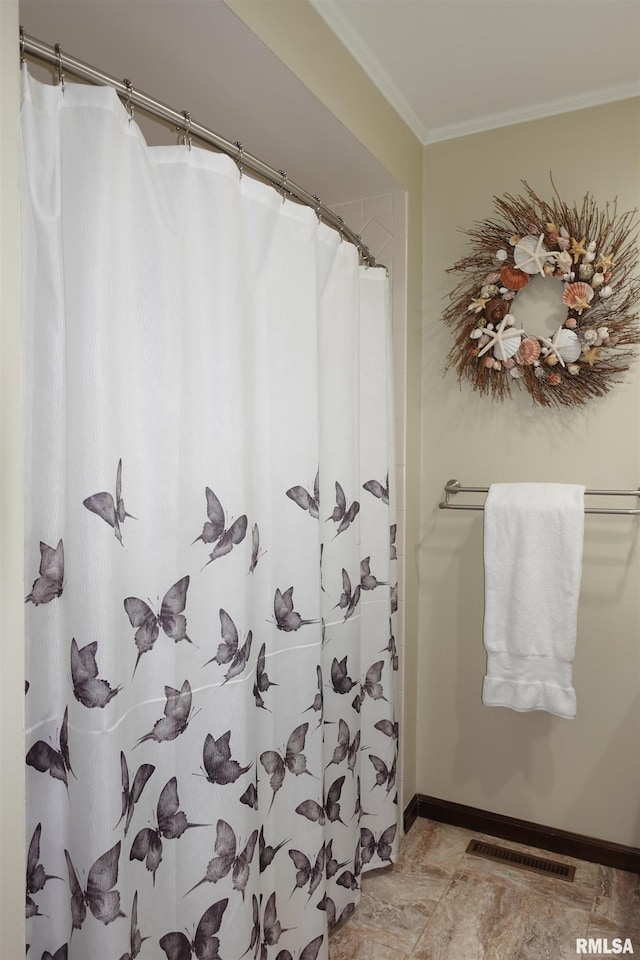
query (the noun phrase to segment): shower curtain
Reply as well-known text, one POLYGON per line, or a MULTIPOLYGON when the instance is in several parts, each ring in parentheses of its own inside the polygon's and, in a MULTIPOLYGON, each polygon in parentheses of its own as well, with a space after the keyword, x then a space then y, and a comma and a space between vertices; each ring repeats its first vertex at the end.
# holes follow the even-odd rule
POLYGON ((393 461, 388 281, 384 270, 359 266, 357 250, 308 210, 240 172, 230 158, 185 145, 149 148, 112 88, 43 85, 24 69, 22 114, 24 307, 27 824, 26 914, 29 957, 77 960, 190 960, 327 960, 329 929, 354 912, 363 871, 394 861, 398 842, 395 610, 397 591, 390 465, 393 461))

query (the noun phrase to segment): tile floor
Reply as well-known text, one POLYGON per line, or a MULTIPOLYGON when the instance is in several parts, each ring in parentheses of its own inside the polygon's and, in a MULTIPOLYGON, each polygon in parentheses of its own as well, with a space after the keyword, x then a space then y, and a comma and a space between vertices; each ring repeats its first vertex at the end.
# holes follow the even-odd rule
POLYGON ((330 960, 539 960, 577 960, 576 938, 606 938, 611 951, 613 938, 631 938, 634 954, 640 957, 640 876, 501 840, 453 826, 418 818, 401 843, 399 860, 395 865, 368 873, 363 877, 361 901, 351 918, 330 936, 330 960), (474 837, 577 866, 573 883, 465 854, 469 841, 474 837))

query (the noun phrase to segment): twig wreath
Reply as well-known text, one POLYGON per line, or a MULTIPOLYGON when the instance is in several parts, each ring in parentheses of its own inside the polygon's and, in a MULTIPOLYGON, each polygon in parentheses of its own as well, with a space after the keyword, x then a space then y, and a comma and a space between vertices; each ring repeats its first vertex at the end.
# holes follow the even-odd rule
POLYGON ((477 391, 501 400, 510 395, 515 381, 529 392, 535 404, 579 407, 594 397, 604 396, 628 368, 640 338, 640 331, 633 308, 640 298, 640 282, 632 276, 639 254, 635 240, 636 210, 618 216, 615 201, 599 212, 592 197, 587 193, 580 208, 568 206, 558 195, 552 180, 555 197, 548 203, 540 200, 524 180, 526 196, 493 197, 495 206, 502 219, 477 222, 466 232, 473 251, 448 270, 466 275, 450 295, 451 302, 442 319, 455 330, 455 343, 448 356, 447 368, 455 367, 460 381, 468 380, 477 391), (517 325, 517 293, 537 277, 563 280, 562 303, 568 308, 565 321, 549 338, 531 335, 517 325))

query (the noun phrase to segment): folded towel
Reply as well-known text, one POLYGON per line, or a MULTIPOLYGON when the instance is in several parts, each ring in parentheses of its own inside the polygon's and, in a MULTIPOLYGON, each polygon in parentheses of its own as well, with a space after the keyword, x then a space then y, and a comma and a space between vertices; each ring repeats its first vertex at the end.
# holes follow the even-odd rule
POLYGON ((519 483, 491 485, 484 508, 485 601, 484 642, 487 653, 487 670, 483 685, 484 705, 503 706, 519 711, 543 710, 561 717, 574 718, 576 714, 576 699, 572 681, 572 666, 575 648, 584 533, 584 485, 519 483))

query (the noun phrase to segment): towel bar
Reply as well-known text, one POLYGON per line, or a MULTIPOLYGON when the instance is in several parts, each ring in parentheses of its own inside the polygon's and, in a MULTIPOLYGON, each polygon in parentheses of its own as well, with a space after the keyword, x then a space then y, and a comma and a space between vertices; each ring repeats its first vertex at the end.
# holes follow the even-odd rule
MULTIPOLYGON (((447 482, 444 488, 445 498, 439 505, 440 509, 461 510, 484 510, 484 504, 454 504, 450 502, 450 497, 455 494, 463 492, 476 493, 487 493, 489 488, 485 486, 462 486, 458 480, 452 479, 447 482)), ((633 515, 640 515, 640 508, 603 508, 585 507, 585 513, 633 515)), ((587 489, 584 494, 598 496, 617 496, 640 497, 640 489, 634 490, 613 490, 587 489)))

